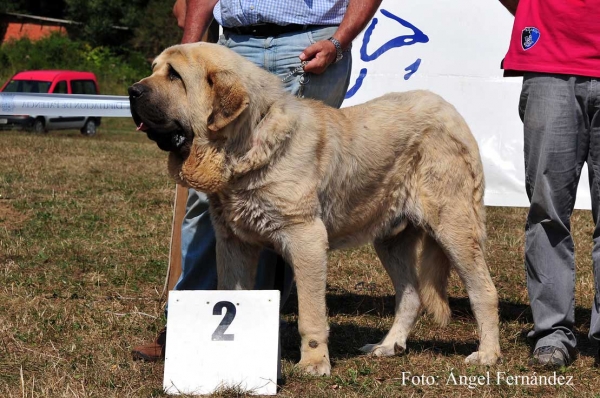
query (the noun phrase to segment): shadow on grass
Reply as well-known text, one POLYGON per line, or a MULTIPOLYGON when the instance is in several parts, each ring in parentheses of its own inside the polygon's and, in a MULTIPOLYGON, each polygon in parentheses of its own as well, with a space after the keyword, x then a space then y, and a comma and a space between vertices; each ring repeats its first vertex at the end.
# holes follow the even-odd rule
MULTIPOLYGON (((394 297, 389 295, 381 296, 343 291, 330 292, 328 287, 327 301, 329 317, 366 315, 380 317, 390 317, 394 315, 394 297)), ((332 360, 339 360, 363 355, 358 348, 368 343, 377 343, 388 333, 386 329, 348 323, 341 324, 330 321, 330 354, 332 360)), ((477 349, 477 341, 441 340, 417 340, 409 337, 407 350, 415 352, 432 351, 445 356, 456 355, 467 356, 477 349)), ((523 329, 518 338, 519 342, 532 347, 532 343, 527 338, 527 333, 531 330, 533 319, 529 305, 506 301, 499 301, 500 322, 521 325, 523 329)), ((590 310, 579 306, 575 310, 576 317, 575 330, 580 355, 594 357, 598 348, 589 341, 587 334, 590 323, 590 310)), ((285 325, 282 331, 283 358, 298 361, 300 340, 297 330, 297 323, 285 325)), ((467 322, 475 322, 468 298, 456 298, 450 297, 449 302, 452 312, 452 319, 467 322)), ((297 297, 294 291, 285 305, 282 314, 297 315, 297 297)))
MULTIPOLYGON (((379 342, 387 332, 380 329, 350 324, 339 324, 331 322, 330 327, 330 338, 329 345, 330 357, 332 361, 346 360, 352 358, 365 355, 359 348, 366 344, 379 342)), ((439 340, 434 339, 428 340, 409 338, 407 344, 408 354, 413 353, 432 352, 439 355, 446 356, 460 355, 465 357, 477 350, 477 342, 472 340, 467 341, 439 340)), ((282 351, 282 358, 295 362, 300 361, 300 338, 297 331, 297 324, 293 323, 286 326, 281 335, 282 351)))

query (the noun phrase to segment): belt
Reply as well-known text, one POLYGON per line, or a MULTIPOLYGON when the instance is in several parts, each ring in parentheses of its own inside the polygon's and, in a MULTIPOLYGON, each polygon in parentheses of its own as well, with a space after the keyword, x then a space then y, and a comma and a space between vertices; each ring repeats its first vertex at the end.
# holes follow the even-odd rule
POLYGON ((288 33, 299 32, 321 28, 327 27, 330 25, 305 25, 297 24, 279 25, 271 23, 266 23, 264 24, 260 24, 236 27, 223 27, 223 31, 226 33, 242 35, 246 35, 262 37, 273 37, 288 33))

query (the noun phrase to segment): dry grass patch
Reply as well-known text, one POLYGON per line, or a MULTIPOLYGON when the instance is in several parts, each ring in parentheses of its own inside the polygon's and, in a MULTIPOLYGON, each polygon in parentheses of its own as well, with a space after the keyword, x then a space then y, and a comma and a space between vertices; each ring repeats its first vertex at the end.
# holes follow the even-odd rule
MULTIPOLYGON (((130 121, 106 120, 97 136, 89 139, 76 132, 53 132, 43 135, 3 131, 0 158, 0 397, 162 397, 163 364, 135 363, 129 357, 132 346, 151 340, 164 323, 164 298, 161 294, 167 262, 174 185, 166 175, 166 156, 142 134, 134 132, 130 121)), ((392 323, 394 303, 392 286, 371 247, 330 253, 327 296, 331 328, 332 377, 325 378, 305 377, 292 366, 299 358, 296 299, 293 295, 282 312, 287 324, 283 332, 283 378, 280 396, 388 397, 393 396, 599 396, 598 371, 592 366, 595 349, 588 344, 589 317, 594 288, 591 259, 592 224, 590 211, 576 211, 572 220, 577 252, 577 332, 581 345, 581 354, 572 367, 558 371, 558 376, 573 377, 573 386, 536 386, 508 385, 505 379, 497 386, 498 371, 510 376, 553 375, 526 365, 530 347, 525 337, 532 324, 528 303, 523 262, 523 231, 526 209, 488 208, 488 230, 487 261, 500 295, 501 337, 505 363, 488 369, 464 366, 464 357, 477 347, 476 325, 463 286, 454 274, 449 288, 453 321, 443 330, 425 316, 419 319, 409 343, 409 354, 398 358, 372 358, 362 355, 357 347, 380 340, 392 323), (470 387, 454 385, 452 377, 486 377, 489 370, 492 378, 490 385, 470 387), (436 380, 429 386, 421 376, 436 380)), ((243 392, 233 389, 220 391, 219 396, 239 396, 243 392)))

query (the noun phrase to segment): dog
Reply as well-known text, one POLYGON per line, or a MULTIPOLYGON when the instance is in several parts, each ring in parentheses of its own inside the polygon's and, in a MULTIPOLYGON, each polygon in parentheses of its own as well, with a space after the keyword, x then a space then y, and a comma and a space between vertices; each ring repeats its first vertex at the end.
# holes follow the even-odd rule
POLYGON ((295 97, 284 90, 279 78, 224 47, 208 42, 171 46, 154 59, 152 74, 129 87, 131 111, 138 130, 144 131, 163 150, 168 151, 168 171, 177 183, 207 193, 217 240, 218 289, 253 289, 260 249, 268 247, 282 255, 293 267, 297 286, 302 357, 298 365, 309 374, 330 375, 326 297, 327 250, 372 243, 393 284, 396 292, 395 321, 381 342, 366 345, 360 350, 378 356, 398 355, 406 351, 406 340, 423 307, 443 326, 450 320, 446 281, 453 266, 465 285, 478 326, 479 348, 465 359, 468 364, 493 365, 500 359, 497 292, 484 259, 485 228, 484 179, 478 146, 467 125, 455 108, 437 95, 425 90, 388 94, 361 105, 336 110, 317 101, 295 97))

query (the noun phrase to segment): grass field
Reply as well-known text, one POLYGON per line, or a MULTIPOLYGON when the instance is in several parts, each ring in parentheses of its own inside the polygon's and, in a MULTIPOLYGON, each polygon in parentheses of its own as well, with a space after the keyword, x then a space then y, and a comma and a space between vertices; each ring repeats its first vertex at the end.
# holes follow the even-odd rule
MULTIPOLYGON (((166 155, 142 134, 135 132, 131 120, 105 119, 98 135, 88 139, 75 130, 38 135, 22 132, 0 132, 0 351, 0 397, 162 397, 163 364, 132 362, 130 354, 131 347, 152 340, 164 324, 162 291, 167 266, 174 185, 166 175, 166 155)), ((523 270, 523 228, 526 210, 515 208, 488 208, 488 230, 487 261, 500 296, 502 364, 488 368, 465 367, 463 358, 477 347, 476 327, 464 289, 455 274, 449 290, 454 320, 442 330, 425 315, 419 320, 409 341, 409 355, 382 359, 362 356, 357 347, 380 340, 391 324, 393 316, 392 286, 370 247, 330 254, 327 296, 331 328, 330 347, 333 366, 331 377, 306 377, 295 371, 294 364, 299 358, 296 299, 293 295, 284 309, 283 319, 290 325, 283 330, 283 378, 279 395, 287 397, 376 397, 409 396, 449 397, 470 396, 504 397, 549 396, 600 397, 599 370, 592 367, 595 349, 588 344, 587 336, 594 286, 590 256, 592 228, 590 211, 576 211, 572 221, 577 253, 576 332, 580 342, 580 356, 570 368, 560 369, 556 375, 572 378, 571 385, 513 385, 516 377, 554 376, 552 372, 527 366, 530 347, 525 336, 532 325, 523 270), (457 386, 461 376, 485 376, 491 374, 490 385, 457 386), (404 373, 427 378, 433 385, 415 383, 404 373)), ((236 391, 224 391, 221 395, 236 396, 236 391)))

